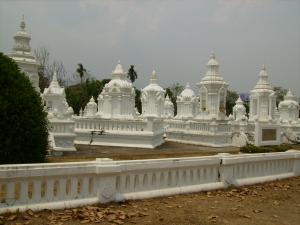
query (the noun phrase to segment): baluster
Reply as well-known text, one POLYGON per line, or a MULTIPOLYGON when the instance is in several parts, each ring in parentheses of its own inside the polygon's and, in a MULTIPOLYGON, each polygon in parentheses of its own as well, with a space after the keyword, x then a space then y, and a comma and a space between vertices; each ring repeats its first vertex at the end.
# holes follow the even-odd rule
POLYGON ((45 199, 49 202, 53 201, 54 199, 54 178, 48 178, 46 181, 46 188, 45 199))
POLYGON ((41 180, 39 179, 34 179, 33 182, 33 189, 32 198, 33 202, 38 203, 41 201, 41 180))
POLYGON ((6 184, 6 189, 5 202, 9 205, 13 205, 13 203, 14 203, 16 199, 15 198, 15 182, 13 181, 8 181, 7 186, 6 184))
POLYGON ((72 177, 70 178, 71 180, 70 187, 70 191, 69 195, 70 199, 73 199, 77 197, 78 195, 78 181, 77 177, 72 177))
POLYGON ((85 197, 89 195, 89 178, 90 177, 86 176, 85 177, 84 176, 82 180, 81 193, 82 197, 85 197))
POLYGON ((60 200, 62 200, 66 199, 66 178, 61 178, 57 181, 59 182, 58 187, 58 193, 57 195, 60 200))
POLYGON ((19 199, 20 203, 27 203, 29 201, 28 194, 28 181, 26 180, 22 180, 20 183, 20 197, 19 199))

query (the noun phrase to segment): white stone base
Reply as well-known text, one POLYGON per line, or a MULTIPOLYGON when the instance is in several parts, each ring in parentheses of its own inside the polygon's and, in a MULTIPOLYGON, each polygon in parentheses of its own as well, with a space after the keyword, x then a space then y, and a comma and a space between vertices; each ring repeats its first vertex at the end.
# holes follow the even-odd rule
POLYGON ((210 134, 209 132, 197 133, 191 133, 180 131, 166 131, 166 136, 167 136, 166 140, 171 141, 182 143, 192 144, 199 145, 203 145, 213 147, 225 147, 230 146, 232 145, 231 141, 231 137, 230 134, 225 134, 227 133, 221 134, 210 134))
POLYGON ((74 140, 76 135, 73 133, 52 133, 50 132, 49 136, 51 149, 54 151, 59 152, 65 152, 76 151, 76 149, 74 146, 74 140))
POLYGON ((130 147, 147 148, 152 149, 164 143, 163 133, 156 133, 144 131, 142 132, 114 131, 106 132, 102 135, 94 134, 92 142, 91 141, 91 135, 90 131, 77 129, 75 131, 76 135, 75 144, 85 144, 104 146, 109 146, 130 147))

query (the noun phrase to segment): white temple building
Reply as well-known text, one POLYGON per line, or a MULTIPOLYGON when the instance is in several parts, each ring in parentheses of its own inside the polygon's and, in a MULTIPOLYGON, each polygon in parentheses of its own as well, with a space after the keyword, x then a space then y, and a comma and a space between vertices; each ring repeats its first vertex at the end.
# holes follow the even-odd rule
POLYGON ((26 25, 24 19, 24 15, 20 24, 20 30, 14 35, 14 39, 15 43, 11 52, 8 53, 8 56, 14 60, 17 63, 21 70, 23 72, 27 75, 32 84, 32 86, 37 90, 35 91, 40 92, 38 71, 39 65, 31 51, 30 43, 31 37, 27 31, 26 30, 26 25))
POLYGON ((165 120, 166 128, 166 140, 179 142, 205 145, 217 147, 227 146, 231 145, 231 127, 226 116, 226 112, 225 107, 228 84, 224 80, 219 73, 219 65, 214 54, 212 54, 207 64, 207 73, 197 85, 199 88, 199 96, 195 95, 189 84, 187 84, 184 90, 177 98, 177 111, 178 113, 176 117, 172 119, 165 120))
POLYGON ((164 105, 164 90, 156 84, 156 76, 154 72, 152 75, 150 85, 143 89, 143 96, 148 100, 142 102, 146 110, 142 116, 137 115, 135 107, 135 91, 131 82, 126 79, 126 75, 120 62, 112 72, 112 80, 107 83, 98 97, 98 108, 92 98, 85 108, 83 115, 75 116, 76 129, 75 127, 76 138, 75 143, 80 144, 102 145, 111 146, 139 147, 144 148, 155 148, 163 143, 163 136, 164 132, 163 121, 161 117, 164 105), (96 112, 97 107, 98 111, 96 112))
MULTIPOLYGON (((51 149, 58 152, 76 150, 73 143, 80 144, 151 148, 155 148, 164 142, 163 136, 169 141, 218 147, 229 146, 242 146, 248 143, 258 145, 277 145, 284 142, 291 143, 299 143, 300 135, 299 104, 290 89, 276 108, 276 95, 268 80, 269 76, 264 65, 259 73, 258 82, 250 92, 250 111, 248 116, 242 99, 238 98, 234 107, 232 115, 226 116, 226 101, 228 85, 221 76, 219 70, 219 64, 213 53, 208 60, 206 74, 197 85, 198 89, 198 95, 194 92, 188 82, 184 90, 177 97, 177 115, 174 117, 174 106, 166 92, 157 82, 157 75, 154 69, 151 75, 149 84, 141 92, 142 112, 139 116, 135 107, 135 89, 130 81, 126 80, 126 75, 119 61, 111 75, 111 81, 105 85, 102 91, 97 98, 91 97, 84 110, 80 110, 80 116, 73 115, 73 110, 66 101, 65 90, 59 85, 55 72, 49 87, 45 89, 41 96, 45 104, 45 109, 48 113, 51 149)), ((34 88, 39 92, 38 64, 31 51, 30 44, 31 36, 25 31, 25 23, 23 18, 20 25, 20 29, 14 36, 15 43, 12 52, 7 54, 14 60, 29 78, 34 88)))

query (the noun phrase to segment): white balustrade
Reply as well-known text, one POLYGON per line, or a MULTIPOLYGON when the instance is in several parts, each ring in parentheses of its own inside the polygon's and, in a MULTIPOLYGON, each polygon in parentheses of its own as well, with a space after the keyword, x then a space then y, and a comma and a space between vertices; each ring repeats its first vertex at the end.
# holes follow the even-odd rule
POLYGON ((47 208, 65 208, 101 202, 146 198, 224 188, 231 185, 238 186, 263 182, 300 175, 300 152, 293 150, 281 153, 243 154, 236 155, 220 154, 215 156, 159 159, 145 160, 115 161, 108 159, 100 159, 90 162, 68 163, 22 164, 0 166, 0 213, 19 210, 23 211, 27 209, 39 210, 47 208))

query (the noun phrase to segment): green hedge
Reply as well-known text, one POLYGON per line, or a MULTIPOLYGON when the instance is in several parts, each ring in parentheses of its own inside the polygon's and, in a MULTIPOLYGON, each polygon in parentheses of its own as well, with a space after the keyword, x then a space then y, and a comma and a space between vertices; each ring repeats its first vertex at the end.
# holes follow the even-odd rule
POLYGON ((254 145, 250 144, 248 144, 245 146, 240 148, 240 152, 247 153, 259 153, 276 152, 282 152, 286 151, 290 149, 292 149, 292 145, 286 144, 284 144, 276 146, 266 146, 258 147, 254 145))

